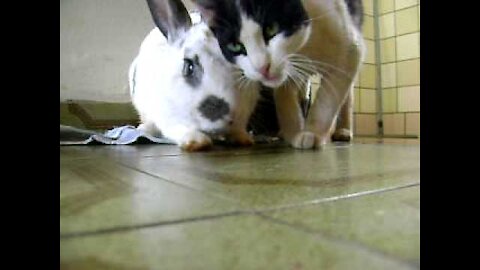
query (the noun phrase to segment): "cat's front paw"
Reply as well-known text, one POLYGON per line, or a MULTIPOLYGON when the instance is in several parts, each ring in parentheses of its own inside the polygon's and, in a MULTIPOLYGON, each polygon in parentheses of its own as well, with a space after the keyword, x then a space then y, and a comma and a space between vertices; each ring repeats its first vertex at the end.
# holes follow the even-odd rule
POLYGON ((351 130, 350 129, 342 128, 341 129, 337 129, 332 136, 332 140, 334 141, 349 142, 352 140, 353 136, 353 134, 351 130))
POLYGON ((179 142, 179 146, 184 150, 189 152, 205 150, 211 147, 212 146, 212 142, 211 138, 207 135, 199 131, 192 131, 187 133, 186 133, 179 142))
POLYGON ((235 145, 242 146, 250 146, 254 144, 254 140, 252 136, 246 131, 244 130, 240 130, 242 131, 235 131, 230 133, 228 137, 230 142, 235 145))
POLYGON ((294 136, 291 142, 292 147, 300 149, 322 148, 328 141, 325 137, 321 136, 309 131, 301 131, 294 136))

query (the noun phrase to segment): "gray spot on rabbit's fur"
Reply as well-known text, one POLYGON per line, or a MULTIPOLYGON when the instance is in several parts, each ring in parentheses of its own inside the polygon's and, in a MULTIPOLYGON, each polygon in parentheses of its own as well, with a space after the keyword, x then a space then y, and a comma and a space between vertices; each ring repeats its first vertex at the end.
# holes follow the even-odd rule
POLYGON ((212 121, 212 122, 220 119, 229 113, 230 108, 229 104, 223 99, 215 96, 211 95, 207 97, 200 103, 198 109, 203 116, 208 119, 212 121))

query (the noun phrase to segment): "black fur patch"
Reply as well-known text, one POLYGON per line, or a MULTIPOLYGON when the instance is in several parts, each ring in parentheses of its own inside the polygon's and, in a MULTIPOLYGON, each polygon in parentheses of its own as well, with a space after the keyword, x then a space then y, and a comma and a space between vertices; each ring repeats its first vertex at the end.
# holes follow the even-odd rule
POLYGON ((263 86, 260 92, 260 98, 257 103, 255 109, 252 114, 250 118, 248 123, 247 130, 255 135, 263 135, 275 137, 278 136, 278 132, 280 131, 273 94, 273 89, 263 86))
POLYGON ((210 95, 202 101, 198 108, 198 109, 203 116, 208 119, 212 121, 212 122, 222 118, 224 116, 229 113, 229 105, 225 100, 212 95, 210 95))
POLYGON ((298 30, 308 19, 308 15, 304 8, 301 0, 285 0, 281 1, 275 0, 239 0, 240 5, 245 14, 250 18, 261 25, 264 30, 264 36, 267 42, 265 31, 266 28, 274 23, 278 23, 280 33, 283 33, 286 37, 290 36, 298 30))
POLYGON ((345 0, 346 3, 348 7, 349 12, 355 25, 356 25, 358 29, 362 29, 361 28, 363 24, 363 5, 362 0, 345 0))
POLYGON ((228 43, 238 41, 241 28, 241 22, 240 15, 236 6, 235 1, 217 0, 193 0, 203 9, 203 13, 209 13, 211 17, 207 19, 211 29, 218 41, 223 54, 228 61, 234 63, 235 54, 226 48, 228 43))
POLYGON ((238 42, 241 29, 241 16, 240 11, 261 25, 264 31, 265 42, 268 44, 268 39, 265 33, 266 27, 270 26, 274 23, 277 23, 279 27, 279 32, 287 36, 291 35, 307 22, 308 16, 302 4, 302 0, 194 0, 197 4, 203 8, 204 13, 210 14, 209 22, 209 26, 219 42, 222 52, 227 60, 233 63, 235 58, 236 54, 227 49, 227 44, 234 42, 238 42))

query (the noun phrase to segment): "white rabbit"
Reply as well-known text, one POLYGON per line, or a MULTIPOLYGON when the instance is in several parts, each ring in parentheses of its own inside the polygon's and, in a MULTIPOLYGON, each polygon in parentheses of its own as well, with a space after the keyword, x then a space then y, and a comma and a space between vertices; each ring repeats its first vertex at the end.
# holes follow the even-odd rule
POLYGON ((234 143, 241 145, 249 145, 254 142, 246 130, 247 123, 258 99, 258 89, 256 85, 249 88, 237 89, 239 71, 235 72, 234 67, 224 59, 217 41, 210 29, 203 23, 192 24, 188 13, 181 0, 147 0, 154 21, 157 27, 150 32, 141 45, 139 53, 131 65, 129 71, 129 80, 132 102, 140 117, 141 123, 138 128, 152 134, 160 134, 172 140, 185 150, 190 151, 202 150, 212 145, 212 141, 209 135, 223 135, 234 143))

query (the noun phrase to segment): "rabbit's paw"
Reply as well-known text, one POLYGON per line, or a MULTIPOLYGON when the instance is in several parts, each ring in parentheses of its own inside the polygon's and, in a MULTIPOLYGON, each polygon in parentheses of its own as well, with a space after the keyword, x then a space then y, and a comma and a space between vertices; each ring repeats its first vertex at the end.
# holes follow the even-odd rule
POLYGON ((191 152, 196 151, 206 150, 212 146, 212 141, 209 136, 199 131, 192 131, 187 133, 186 133, 181 140, 180 139, 179 145, 183 150, 191 152))

